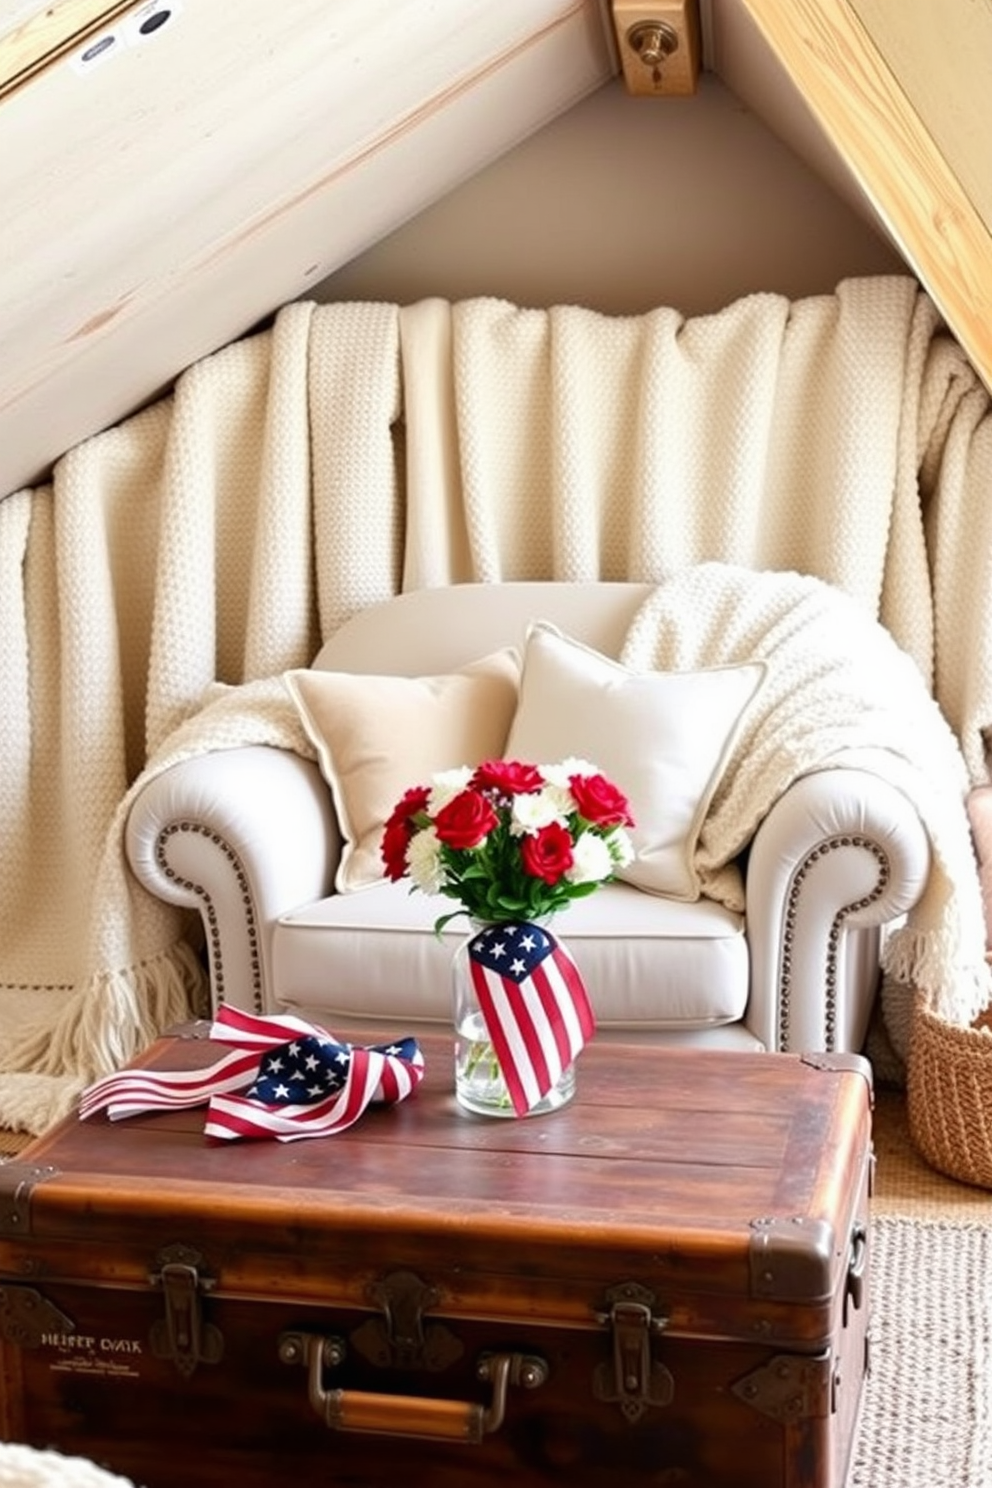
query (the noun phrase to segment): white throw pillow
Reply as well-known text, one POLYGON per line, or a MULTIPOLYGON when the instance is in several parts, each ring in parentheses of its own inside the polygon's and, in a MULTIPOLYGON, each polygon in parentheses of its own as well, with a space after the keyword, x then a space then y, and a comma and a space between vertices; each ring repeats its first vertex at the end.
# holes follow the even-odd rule
POLYGON ((358 890, 385 878, 380 852, 383 824, 407 788, 427 783, 435 772, 501 757, 517 701, 521 658, 515 648, 506 648, 450 674, 412 678, 300 669, 283 674, 305 730, 316 749, 321 772, 331 789, 344 844, 334 883, 338 893, 358 890))
POLYGON ((694 857, 699 832, 747 707, 757 691, 766 670, 762 663, 687 672, 635 672, 570 638, 546 622, 534 622, 527 633, 518 706, 505 748, 506 757, 542 764, 573 756, 591 761, 627 796, 636 824, 631 834, 637 857, 617 876, 649 892, 685 901, 700 897, 694 857))

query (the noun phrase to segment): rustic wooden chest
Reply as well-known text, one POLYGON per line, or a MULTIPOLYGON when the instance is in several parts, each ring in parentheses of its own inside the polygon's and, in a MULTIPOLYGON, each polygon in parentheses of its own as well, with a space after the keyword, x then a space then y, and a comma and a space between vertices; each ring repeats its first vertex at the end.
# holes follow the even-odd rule
MULTIPOLYGON (((425 1041, 427 1079, 401 1105, 372 1109, 341 1135, 298 1142, 207 1143, 201 1109, 118 1121, 70 1119, 0 1168, 0 1436, 86 1455, 150 1488, 269 1488, 288 1482, 329 1484, 604 1488, 675 1484, 703 1488, 841 1488, 856 1424, 867 1358, 871 1090, 868 1064, 854 1056, 797 1056, 660 1050, 595 1042, 580 1057, 577 1099, 554 1115, 513 1121, 469 1117, 453 1104, 450 1043, 425 1041)), ((166 1068, 204 1064, 217 1055, 201 1024, 159 1041, 145 1060, 166 1068)))

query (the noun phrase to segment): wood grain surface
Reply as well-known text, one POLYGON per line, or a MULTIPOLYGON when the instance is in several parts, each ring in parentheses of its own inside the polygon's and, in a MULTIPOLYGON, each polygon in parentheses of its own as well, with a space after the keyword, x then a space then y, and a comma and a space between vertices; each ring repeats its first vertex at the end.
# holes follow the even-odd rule
MULTIPOLYGON (((949 5, 925 7, 933 24, 921 28, 913 22, 923 7, 898 5, 897 27, 904 46, 917 61, 904 80, 899 49, 891 44, 879 0, 851 4, 846 0, 740 0, 796 83, 829 139, 843 156, 909 264, 925 286, 987 385, 992 387, 992 234, 962 178, 960 160, 936 121, 938 110, 952 118, 964 102, 975 118, 988 113, 986 73, 957 72, 954 93, 924 100, 915 78, 933 50, 953 53, 966 43, 978 6, 949 5)), ((983 156, 972 167, 981 170, 983 156)))
MULTIPOLYGON (((852 1438, 863 1374, 868 1295, 849 1280, 867 1237, 870 1111, 866 1066, 848 1057, 829 1069, 796 1056, 653 1050, 594 1041, 580 1056, 576 1100, 551 1115, 520 1120, 473 1118, 454 1106, 451 1040, 425 1039, 426 1080, 400 1105, 367 1112, 349 1132, 318 1140, 211 1145, 202 1134, 203 1109, 119 1121, 69 1119, 1 1170, 6 1204, 0 1204, 0 1433, 16 1441, 67 1443, 151 1488, 271 1488, 285 1474, 367 1488, 397 1479, 440 1488, 511 1481, 526 1488, 568 1479, 580 1488, 676 1482, 694 1488, 838 1488, 852 1438), (476 1445, 437 1439, 487 1416, 494 1392, 486 1373, 493 1354, 541 1361, 545 1385, 509 1388, 505 1423, 476 1445), (636 1300, 645 1353, 615 1318, 616 1290, 636 1300), (756 1409, 747 1391, 782 1393, 781 1375, 799 1405, 756 1409), (197 1287, 170 1311, 178 1256, 197 1287), (286 1346, 303 1336, 318 1358, 315 1380, 286 1346), (193 1339, 194 1366, 184 1373, 176 1359, 175 1337, 193 1339), (640 1379, 632 1413, 621 1408, 620 1377, 640 1379), (411 1320, 403 1300, 411 1276, 419 1297, 411 1320), (361 1430, 330 1429, 328 1410, 361 1430)), ((160 1039, 147 1058, 162 1069, 202 1066, 219 1051, 201 1036, 160 1039)))

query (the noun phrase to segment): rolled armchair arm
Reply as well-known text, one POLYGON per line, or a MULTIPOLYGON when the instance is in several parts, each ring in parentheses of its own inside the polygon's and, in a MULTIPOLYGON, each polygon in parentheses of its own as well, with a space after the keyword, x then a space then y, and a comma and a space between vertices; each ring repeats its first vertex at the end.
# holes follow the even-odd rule
POLYGON ((863 1044, 877 988, 881 927, 909 911, 924 891, 930 868, 929 837, 911 801, 882 777, 858 769, 838 768, 805 775, 781 796, 753 837, 746 870, 746 915, 751 962, 751 987, 746 1022, 770 1051, 859 1050, 863 1044))
POLYGON ((285 911, 330 893, 340 852, 341 839, 329 791, 315 764, 286 750, 264 745, 209 752, 177 763, 150 780, 132 803, 124 842, 129 863, 138 880, 158 898, 199 911, 204 926, 214 1009, 222 1002, 256 1013, 269 1012, 267 992, 271 985, 271 935, 276 918, 285 911))

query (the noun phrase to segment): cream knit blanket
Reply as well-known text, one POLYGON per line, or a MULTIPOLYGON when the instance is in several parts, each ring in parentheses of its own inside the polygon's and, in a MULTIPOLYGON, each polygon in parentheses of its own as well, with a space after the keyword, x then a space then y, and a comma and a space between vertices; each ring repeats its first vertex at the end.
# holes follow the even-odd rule
POLYGON ((101 1467, 89 1459, 64 1454, 53 1448, 37 1449, 24 1444, 0 1442, 0 1488, 136 1488, 131 1480, 101 1467))
MULTIPOLYGON (((792 573, 755 572, 732 565, 704 564, 687 568, 661 584, 643 605, 628 632, 622 659, 636 669, 680 670, 766 660, 766 676, 727 764, 700 835, 696 864, 704 894, 743 910, 738 873, 725 870, 738 857, 775 801, 795 780, 812 771, 849 766, 873 772, 900 788, 913 803, 929 835, 933 859, 926 891, 905 921, 885 942, 882 962, 895 984, 919 991, 938 1015, 951 1022, 969 1024, 992 998, 992 985, 984 957, 985 925, 964 800, 969 778, 957 740, 923 682, 917 667, 859 602, 817 579, 792 573)), ((908 1012, 891 986, 886 1011, 893 1043, 904 1057, 908 1012)))
POLYGON ((912 279, 848 280, 834 294, 793 302, 777 295, 755 295, 689 321, 670 308, 620 319, 573 307, 529 311, 497 300, 285 307, 271 330, 236 343, 188 370, 167 399, 65 454, 50 485, 0 500, 0 1125, 40 1131, 83 1083, 123 1060, 204 994, 202 972, 187 947, 188 919, 139 890, 123 862, 123 822, 136 782, 182 750, 216 747, 204 725, 217 689, 258 685, 310 660, 322 640, 354 611, 403 589, 482 578, 653 578, 708 560, 817 575, 849 593, 911 654, 959 738, 971 779, 985 779, 984 731, 992 721, 992 509, 992 422, 987 394, 912 279))

